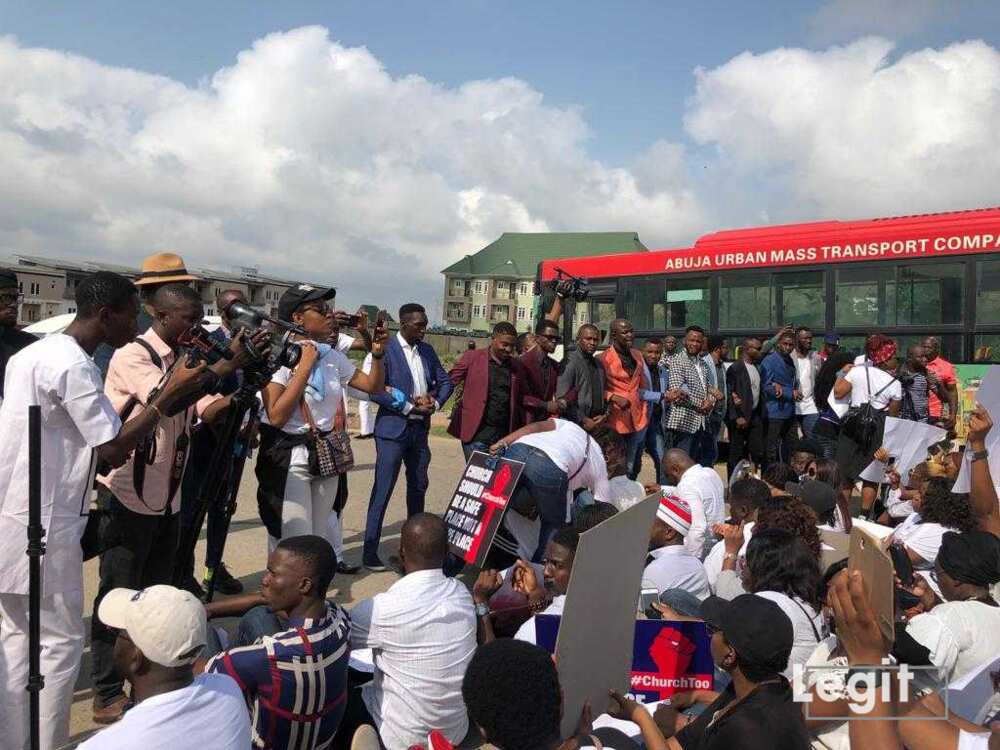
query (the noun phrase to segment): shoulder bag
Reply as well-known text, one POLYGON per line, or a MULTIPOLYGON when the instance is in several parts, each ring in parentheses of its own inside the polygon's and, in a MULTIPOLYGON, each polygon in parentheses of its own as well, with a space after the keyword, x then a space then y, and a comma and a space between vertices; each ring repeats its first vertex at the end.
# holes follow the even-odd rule
POLYGON ((301 401, 301 409, 309 425, 310 431, 306 444, 308 455, 308 469, 312 476, 325 478, 346 474, 354 465, 354 458, 349 436, 345 430, 322 432, 317 427, 304 396, 301 401))
POLYGON ((857 407, 850 407, 844 418, 841 432, 860 446, 869 446, 876 438, 885 415, 883 411, 875 408, 872 402, 896 380, 895 375, 878 391, 872 394, 871 389, 869 367, 864 365, 869 396, 867 402, 857 407))

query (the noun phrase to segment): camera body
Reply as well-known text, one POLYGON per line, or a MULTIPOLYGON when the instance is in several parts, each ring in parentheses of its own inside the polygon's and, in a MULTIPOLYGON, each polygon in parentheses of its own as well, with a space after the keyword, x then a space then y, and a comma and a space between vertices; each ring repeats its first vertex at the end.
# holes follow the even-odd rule
POLYGON ((210 366, 215 364, 222 360, 232 359, 232 354, 228 347, 211 337, 210 333, 201 325, 196 325, 183 334, 178 340, 179 344, 187 349, 188 366, 193 366, 202 362, 210 366))
POLYGON ((259 371, 268 377, 282 367, 294 368, 299 362, 302 352, 301 346, 291 340, 292 333, 302 333, 301 329, 293 324, 268 317, 247 305, 237 301, 229 305, 224 312, 234 333, 243 329, 247 333, 246 344, 253 357, 253 363, 246 369, 259 371), (262 356, 249 344, 249 337, 259 330, 265 330, 269 337, 270 350, 266 356, 262 356))
POLYGON ((586 301, 589 295, 589 282, 585 279, 573 275, 558 267, 554 269, 557 274, 557 279, 553 282, 553 288, 558 291, 560 287, 566 288, 565 296, 572 298, 576 302, 581 303, 586 301))

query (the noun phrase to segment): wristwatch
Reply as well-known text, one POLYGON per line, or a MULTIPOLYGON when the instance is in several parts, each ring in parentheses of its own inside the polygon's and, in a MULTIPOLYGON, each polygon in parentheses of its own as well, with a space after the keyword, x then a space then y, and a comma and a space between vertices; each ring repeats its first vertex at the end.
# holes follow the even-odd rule
POLYGON ((475 610, 477 617, 484 617, 490 615, 490 608, 488 603, 482 602, 475 602, 475 610))
POLYGON ((971 459, 973 462, 987 459, 989 455, 989 451, 985 449, 980 451, 976 451, 971 454, 972 458, 971 459))

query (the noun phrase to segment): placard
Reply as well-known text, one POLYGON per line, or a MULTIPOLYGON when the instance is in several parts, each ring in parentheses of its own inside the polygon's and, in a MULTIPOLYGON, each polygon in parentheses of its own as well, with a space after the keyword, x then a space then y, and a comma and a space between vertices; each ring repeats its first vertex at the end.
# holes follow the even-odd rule
POLYGON ((884 549, 883 544, 879 539, 859 526, 853 525, 851 530, 848 569, 860 571, 868 586, 871 606, 883 635, 889 644, 894 642, 895 584, 894 566, 890 554, 884 549))
MULTIPOLYGON (((992 366, 985 372, 974 399, 987 410, 995 422, 1000 420, 1000 366, 992 366)), ((987 461, 995 483, 1000 475, 1000 428, 994 426, 986 437, 986 449, 990 452, 987 461)), ((959 472, 952 491, 956 493, 968 493, 971 488, 971 465, 972 451, 965 450, 959 472)))
MULTIPOLYGON (((945 439, 947 432, 942 428, 933 425, 886 416, 882 445, 895 460, 893 468, 900 475, 902 483, 906 482, 913 467, 925 460, 931 446, 945 439)), ((884 483, 887 464, 879 461, 872 461, 859 475, 860 479, 878 483, 884 483)))
MULTIPOLYGON (((704 622, 694 621, 636 620, 635 625, 631 674, 631 693, 640 703, 653 703, 668 698, 677 692, 693 690, 714 690, 714 665, 711 653, 711 639, 704 622)), ((536 642, 542 648, 554 653, 561 617, 557 615, 538 615, 535 620, 536 642)))
POLYGON ((471 455, 444 516, 448 531, 449 546, 452 552, 469 564, 481 568, 524 467, 524 462, 490 456, 486 453, 477 451, 471 455))

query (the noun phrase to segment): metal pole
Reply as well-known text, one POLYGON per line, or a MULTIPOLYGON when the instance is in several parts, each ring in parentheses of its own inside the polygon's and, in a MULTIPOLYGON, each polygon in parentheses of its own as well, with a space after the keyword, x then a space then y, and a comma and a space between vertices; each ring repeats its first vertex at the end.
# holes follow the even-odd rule
POLYGON ((28 544, 26 553, 29 557, 29 677, 27 687, 30 702, 29 709, 30 747, 34 750, 40 749, 40 692, 44 686, 44 680, 40 668, 40 611, 42 582, 41 577, 41 557, 46 553, 43 538, 45 534, 41 519, 41 410, 39 405, 30 405, 28 410, 29 468, 28 472, 29 498, 29 521, 27 530, 28 544))

